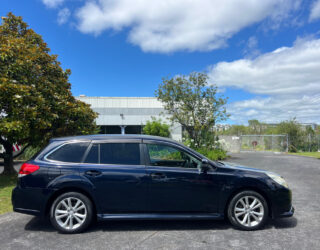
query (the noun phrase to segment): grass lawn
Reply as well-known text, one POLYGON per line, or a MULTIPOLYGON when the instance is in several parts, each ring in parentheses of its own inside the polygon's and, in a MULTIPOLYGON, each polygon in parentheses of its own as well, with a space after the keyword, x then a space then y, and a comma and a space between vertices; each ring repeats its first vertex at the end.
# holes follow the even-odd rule
POLYGON ((11 198, 12 189, 16 186, 17 179, 17 175, 11 176, 6 176, 0 175, 0 214, 1 214, 12 211, 11 198))
POLYGON ((289 153, 293 155, 298 155, 312 157, 320 159, 320 152, 300 152, 296 153, 289 153))

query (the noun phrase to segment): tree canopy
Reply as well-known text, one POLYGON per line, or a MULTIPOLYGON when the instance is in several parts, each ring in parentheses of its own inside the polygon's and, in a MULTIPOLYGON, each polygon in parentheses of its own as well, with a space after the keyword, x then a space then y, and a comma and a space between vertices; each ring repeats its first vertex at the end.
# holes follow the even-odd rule
POLYGON ((41 145, 47 142, 48 138, 66 135, 87 134, 96 131, 95 119, 97 114, 91 110, 90 106, 74 98, 71 93, 71 87, 68 78, 71 73, 70 69, 62 70, 60 63, 57 59, 57 55, 50 54, 50 50, 40 35, 36 33, 19 17, 9 13, 7 17, 3 17, 0 27, 0 143, 5 147, 5 153, 0 154, 0 158, 4 158, 5 164, 5 173, 9 173, 13 171, 12 164, 12 144, 17 143, 22 144, 26 147, 30 145, 41 145))
POLYGON ((208 146, 208 144, 212 144, 214 139, 213 127, 217 122, 225 120, 228 117, 225 106, 227 99, 217 95, 217 87, 213 85, 209 84, 207 75, 203 73, 192 73, 188 76, 179 76, 169 79, 163 79, 156 92, 157 98, 164 104, 164 108, 171 117, 170 119, 174 122, 180 123, 186 131, 191 141, 191 146, 196 147, 208 146))

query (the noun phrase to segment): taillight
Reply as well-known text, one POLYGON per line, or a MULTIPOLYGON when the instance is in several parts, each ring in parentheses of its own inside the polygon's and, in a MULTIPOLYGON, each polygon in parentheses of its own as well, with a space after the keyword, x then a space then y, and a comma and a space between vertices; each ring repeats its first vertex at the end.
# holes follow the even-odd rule
POLYGON ((37 165, 26 163, 24 163, 21 167, 19 172, 18 177, 22 177, 30 174, 40 169, 41 168, 37 165))

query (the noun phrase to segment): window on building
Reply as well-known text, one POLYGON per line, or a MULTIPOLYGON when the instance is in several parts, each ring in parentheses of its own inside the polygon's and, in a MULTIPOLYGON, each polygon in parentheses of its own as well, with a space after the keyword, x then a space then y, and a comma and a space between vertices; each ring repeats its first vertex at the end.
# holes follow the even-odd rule
POLYGON ((125 134, 142 134, 142 126, 138 126, 128 125, 130 126, 126 126, 125 129, 125 134))
POLYGON ((121 134, 121 127, 119 126, 107 126, 103 125, 101 126, 100 127, 100 134, 121 134))

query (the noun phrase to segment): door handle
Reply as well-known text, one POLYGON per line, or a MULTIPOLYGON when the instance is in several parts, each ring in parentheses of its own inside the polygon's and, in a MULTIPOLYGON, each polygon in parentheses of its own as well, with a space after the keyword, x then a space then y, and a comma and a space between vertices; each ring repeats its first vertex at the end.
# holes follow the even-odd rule
POLYGON ((152 173, 151 176, 152 179, 162 179, 166 178, 166 175, 162 173, 152 173))
POLYGON ((100 171, 96 170, 88 170, 90 171, 86 171, 85 174, 89 176, 95 177, 101 175, 102 173, 100 171))

